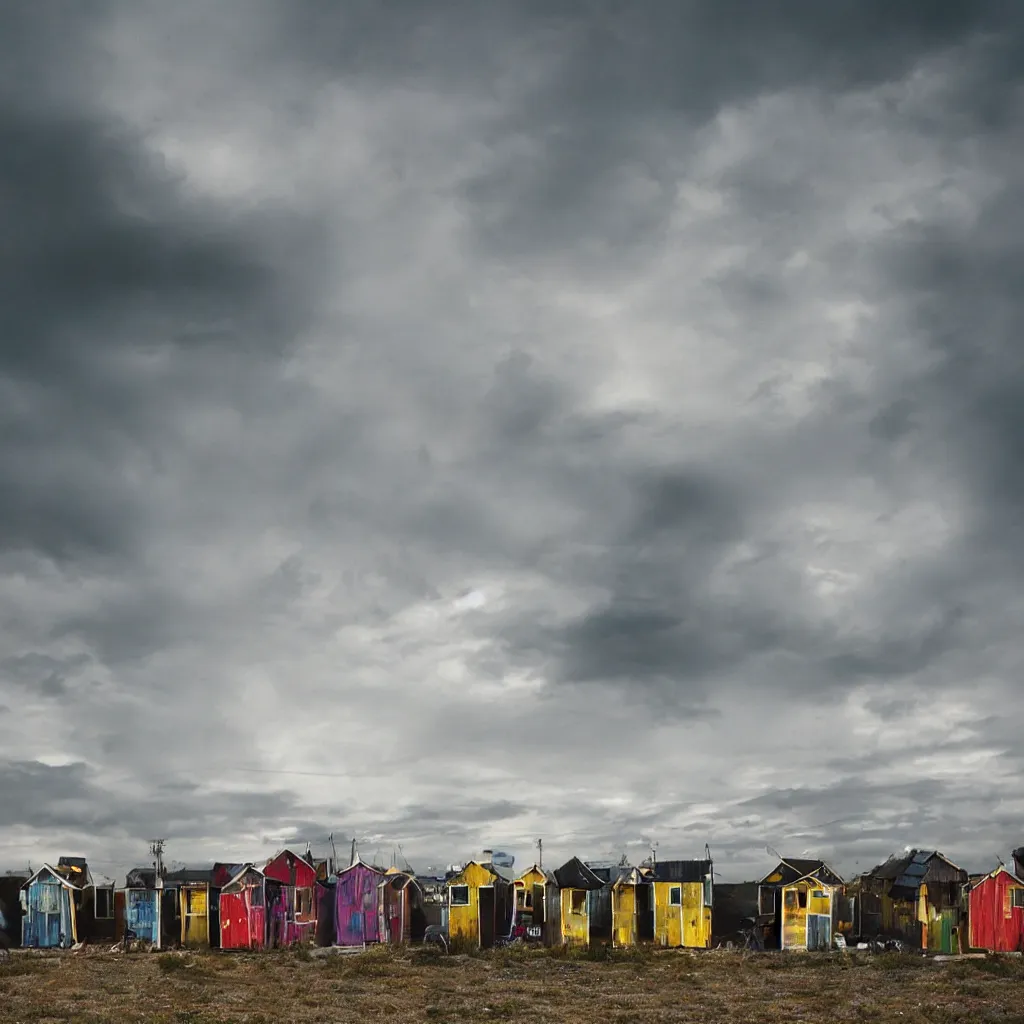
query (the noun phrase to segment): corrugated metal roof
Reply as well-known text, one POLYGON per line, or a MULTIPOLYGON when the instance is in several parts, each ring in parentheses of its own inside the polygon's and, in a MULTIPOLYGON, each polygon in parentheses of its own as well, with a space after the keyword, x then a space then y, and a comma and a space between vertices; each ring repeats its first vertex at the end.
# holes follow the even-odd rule
POLYGON ((559 889, 572 889, 595 890, 604 887, 605 881, 577 857, 574 857, 554 871, 554 879, 559 889))
POLYGON ((703 882, 710 874, 713 863, 709 860, 673 860, 656 862, 654 869, 654 876, 657 881, 678 882, 703 882))

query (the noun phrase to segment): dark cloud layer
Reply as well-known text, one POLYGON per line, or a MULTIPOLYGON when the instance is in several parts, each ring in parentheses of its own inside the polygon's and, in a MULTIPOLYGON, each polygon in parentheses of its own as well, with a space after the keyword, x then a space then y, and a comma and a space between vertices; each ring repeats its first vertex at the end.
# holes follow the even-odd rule
POLYGON ((757 874, 769 846, 821 852, 847 871, 909 844, 936 844, 980 867, 1020 843, 1018 649, 1024 371, 1020 351, 1022 12, 1011 2, 564 4, 263 3, 27 5, 0 15, 0 432, 0 819, 11 864, 76 847, 113 866, 137 859, 151 834, 166 834, 181 860, 256 855, 268 845, 346 835, 432 863, 487 847, 599 855, 640 854, 651 841, 693 856, 709 841, 726 874, 757 874))

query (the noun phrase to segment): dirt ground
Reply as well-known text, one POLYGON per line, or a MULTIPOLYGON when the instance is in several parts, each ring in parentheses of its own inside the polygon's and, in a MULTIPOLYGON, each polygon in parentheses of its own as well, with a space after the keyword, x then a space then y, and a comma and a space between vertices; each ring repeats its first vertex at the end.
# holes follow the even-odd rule
POLYGON ((55 954, 16 950, 10 963, 0 963, 0 1021, 75 1024, 107 1022, 167 1022, 171 1024, 322 1022, 465 1022, 494 1021, 565 1022, 772 1022, 898 1021, 902 1024, 1024 1024, 1024 959, 1010 958, 938 963, 915 956, 892 954, 758 954, 670 951, 572 956, 544 951, 503 951, 475 957, 434 955, 432 951, 383 949, 357 954, 311 956, 309 951, 254 954, 115 953, 91 951, 55 954))

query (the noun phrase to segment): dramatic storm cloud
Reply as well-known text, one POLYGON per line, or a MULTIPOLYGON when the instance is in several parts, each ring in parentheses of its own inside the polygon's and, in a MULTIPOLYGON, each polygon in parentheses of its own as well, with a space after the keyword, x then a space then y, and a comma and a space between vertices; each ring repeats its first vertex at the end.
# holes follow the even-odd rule
POLYGON ((772 864, 765 847, 826 858, 850 873, 908 845, 933 846, 979 869, 1022 842, 1024 524, 1024 12, 1014 2, 851 2, 477 3, 153 2, 6 5, 0 35, 0 867, 82 853, 110 875, 144 857, 148 837, 166 836, 168 858, 194 863, 265 856, 289 837, 325 852, 329 832, 387 858, 398 844, 420 869, 497 847, 528 861, 540 836, 547 856, 698 856, 709 843, 723 879, 756 876, 772 864))

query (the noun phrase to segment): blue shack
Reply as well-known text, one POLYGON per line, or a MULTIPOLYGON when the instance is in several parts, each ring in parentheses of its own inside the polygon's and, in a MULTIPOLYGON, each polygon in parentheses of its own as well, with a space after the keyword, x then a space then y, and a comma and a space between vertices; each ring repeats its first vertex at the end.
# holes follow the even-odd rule
POLYGON ((22 945, 27 948, 70 948, 78 942, 78 913, 81 908, 84 890, 67 879, 52 866, 43 864, 23 885, 20 892, 22 913, 22 945))

